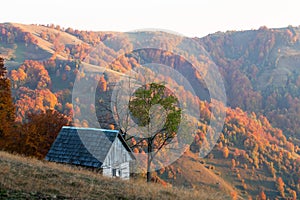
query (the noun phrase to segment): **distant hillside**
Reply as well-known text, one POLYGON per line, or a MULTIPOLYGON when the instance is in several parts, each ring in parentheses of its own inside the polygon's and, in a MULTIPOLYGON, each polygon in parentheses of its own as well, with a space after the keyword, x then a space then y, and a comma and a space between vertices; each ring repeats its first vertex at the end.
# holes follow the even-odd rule
POLYGON ((210 54, 213 60, 219 67, 227 84, 226 88, 229 105, 233 107, 239 107, 247 111, 267 116, 271 123, 275 126, 282 129, 286 135, 300 139, 300 42, 300 27, 290 27, 278 29, 269 29, 263 26, 258 30, 220 33, 212 34, 198 40, 210 54))
MULTIPOLYGON (((98 32, 74 30, 70 28, 64 29, 55 25, 44 26, 7 23, 0 25, 0 55, 5 57, 12 85, 17 112, 17 120, 21 123, 26 121, 29 113, 44 112, 50 108, 58 111, 71 119, 73 113, 84 115, 80 107, 72 104, 72 94, 75 78, 85 79, 85 72, 80 70, 80 65, 85 64, 89 70, 106 70, 98 84, 96 96, 96 105, 85 105, 84 99, 76 99, 77 105, 83 105, 96 113, 100 124, 106 128, 119 128, 109 111, 102 107, 110 103, 113 88, 117 80, 129 70, 135 68, 140 64, 155 61, 174 67, 178 71, 197 89, 197 96, 174 83, 174 87, 186 98, 186 103, 200 109, 198 128, 193 134, 194 140, 190 148, 193 153, 187 152, 175 163, 156 172, 157 176, 174 185, 195 189, 220 190, 235 198, 259 197, 263 193, 271 199, 278 198, 293 198, 300 195, 300 160, 299 156, 300 136, 300 89, 300 53, 299 28, 268 29, 264 27, 258 30, 238 32, 215 33, 202 38, 193 38, 199 43, 199 47, 204 49, 210 54, 188 55, 197 47, 185 45, 181 53, 187 57, 193 59, 206 70, 211 63, 216 63, 224 79, 229 108, 219 105, 227 114, 221 136, 213 151, 205 159, 200 159, 196 156, 200 148, 205 147, 210 138, 206 135, 210 122, 210 117, 214 117, 211 111, 213 106, 210 101, 210 95, 203 79, 190 64, 172 53, 155 50, 137 51, 123 55, 107 66, 102 58, 112 59, 123 45, 128 51, 132 50, 131 38, 143 38, 148 34, 152 34, 166 41, 165 45, 176 51, 184 45, 183 40, 163 32, 149 33, 132 33, 129 38, 115 37, 123 34, 114 32, 98 32), (97 45, 101 45, 101 52, 94 51, 97 45), (283 181, 284 187, 278 187, 283 181)), ((20 153, 31 156, 43 155, 34 145, 33 149, 20 153)), ((89 126, 83 118, 72 123, 82 126, 89 126)), ((146 146, 134 149, 135 152, 145 153, 146 146)), ((23 146, 22 140, 16 140, 17 146, 23 146)), ((15 135, 21 138, 27 134, 22 132, 15 135)), ((156 40, 144 41, 151 44, 156 44, 156 40)))
MULTIPOLYGON (((229 106, 238 107, 250 112, 266 115, 273 125, 284 130, 284 134, 300 139, 300 115, 300 89, 300 43, 299 39, 300 29, 295 27, 291 27, 279 29, 270 29, 263 27, 258 30, 236 32, 216 33, 197 39, 200 43, 211 56, 206 58, 209 64, 210 60, 217 64, 224 78, 229 106)), ((63 29, 59 26, 43 26, 8 23, 0 25, 1 32, 0 37, 0 54, 8 59, 7 64, 11 69, 17 68, 26 60, 42 61, 53 79, 54 74, 69 78, 71 71, 50 67, 55 63, 60 66, 70 65, 73 72, 76 65, 67 63, 75 61, 83 61, 99 67, 103 61, 99 60, 96 55, 87 57, 94 47, 100 44, 104 44, 101 57, 109 57, 115 55, 120 46, 127 46, 130 51, 130 41, 125 39, 121 41, 115 40, 113 36, 122 34, 115 32, 98 32, 73 30, 72 28, 63 29)), ((110 67, 113 71, 124 72, 133 67, 136 61, 129 59, 122 59, 110 67)), ((173 48, 181 45, 180 40, 168 40, 169 45, 173 48)), ((204 100, 210 99, 204 89, 198 95, 204 100)), ((185 70, 179 72, 185 72, 191 78, 193 73, 185 70)), ((140 37, 137 33, 132 37, 140 37)), ((202 82, 198 87, 204 87, 202 82)), ((169 37, 166 35, 158 37, 169 37)))

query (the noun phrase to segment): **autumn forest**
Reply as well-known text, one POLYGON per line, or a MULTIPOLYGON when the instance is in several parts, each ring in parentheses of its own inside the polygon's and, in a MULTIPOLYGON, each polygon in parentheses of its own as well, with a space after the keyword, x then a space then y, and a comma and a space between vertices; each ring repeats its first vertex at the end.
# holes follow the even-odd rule
MULTIPOLYGON (((155 32, 151 33, 143 32, 132 33, 129 37, 123 37, 121 33, 84 31, 61 27, 57 25, 30 25, 3 23, 0 27, 0 65, 0 149, 6 151, 43 160, 63 125, 73 126, 90 127, 89 119, 84 119, 86 110, 96 114, 98 121, 104 129, 122 129, 109 108, 114 88, 119 76, 144 63, 157 62, 170 66, 182 74, 197 89, 195 94, 169 79, 169 81, 183 97, 187 105, 200 111, 196 131, 187 133, 192 137, 190 145, 180 159, 169 166, 162 167, 153 173, 152 181, 164 185, 182 186, 191 189, 208 188, 213 191, 221 191, 235 199, 296 199, 300 194, 300 62, 300 27, 292 27, 273 29, 262 26, 259 30, 218 32, 201 38, 192 38, 208 54, 190 55, 188 50, 193 50, 193 46, 183 47, 182 55, 202 65, 204 73, 213 62, 218 68, 223 79, 227 100, 227 105, 212 99, 204 79, 188 62, 178 55, 165 51, 152 49, 133 51, 131 42, 131 38, 146 38, 147 33, 164 39, 166 48, 175 50, 184 45, 182 40, 165 33, 155 32), (105 65, 105 61, 115 57, 124 46, 126 51, 109 65, 104 73, 93 77, 98 82, 95 97, 95 104, 87 105, 82 98, 73 99, 72 94, 75 81, 86 78, 88 73, 79 67, 85 63, 94 70, 105 65), (225 121, 218 140, 212 151, 204 158, 198 158, 198 153, 209 146, 210 136, 208 130, 216 131, 210 124, 210 120, 216 117, 212 111, 216 106, 220 112, 226 113, 225 121), (95 47, 101 45, 101 51, 95 47), (81 117, 73 119, 73 115, 81 117)), ((147 154, 148 143, 128 136, 126 140, 134 153, 147 154)), ((159 141, 155 139, 153 148, 159 149, 159 141)), ((147 44, 157 44, 154 39, 147 44)), ((162 157, 166 152, 160 151, 162 157)), ((158 166, 163 164, 154 163, 158 166)))

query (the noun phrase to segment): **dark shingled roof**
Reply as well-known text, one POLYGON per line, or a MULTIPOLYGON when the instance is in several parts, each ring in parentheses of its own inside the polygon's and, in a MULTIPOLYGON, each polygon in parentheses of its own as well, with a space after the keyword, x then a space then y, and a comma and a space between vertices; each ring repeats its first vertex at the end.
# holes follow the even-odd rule
MULTIPOLYGON (((88 128, 68 127, 64 126, 61 130, 59 134, 48 153, 45 159, 49 161, 79 165, 83 166, 100 168, 112 144, 118 135, 120 137, 119 131, 111 130, 88 128)), ((130 151, 127 146, 125 143, 125 148, 130 151)))

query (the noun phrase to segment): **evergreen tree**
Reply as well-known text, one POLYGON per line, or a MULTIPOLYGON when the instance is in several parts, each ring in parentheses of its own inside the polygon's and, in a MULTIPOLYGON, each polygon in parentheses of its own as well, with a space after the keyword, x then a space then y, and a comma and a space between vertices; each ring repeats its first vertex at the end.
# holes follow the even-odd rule
POLYGON ((2 138, 10 134, 8 133, 10 132, 15 120, 15 109, 12 98, 11 94, 11 90, 10 81, 7 77, 7 70, 5 66, 4 65, 4 59, 0 57, 0 121, 1 119, 0 128, 0 138, 2 138))

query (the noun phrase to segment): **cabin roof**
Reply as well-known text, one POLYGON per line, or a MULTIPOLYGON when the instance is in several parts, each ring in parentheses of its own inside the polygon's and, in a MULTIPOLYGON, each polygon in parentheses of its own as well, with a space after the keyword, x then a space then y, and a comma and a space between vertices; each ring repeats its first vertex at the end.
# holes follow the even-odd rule
POLYGON ((55 141, 52 145, 45 159, 49 161, 78 165, 90 167, 100 168, 102 165, 112 145, 116 138, 120 139, 124 147, 129 152, 132 157, 133 155, 131 150, 126 143, 123 138, 120 134, 118 130, 111 130, 92 128, 70 127, 64 126, 61 130, 55 141))

